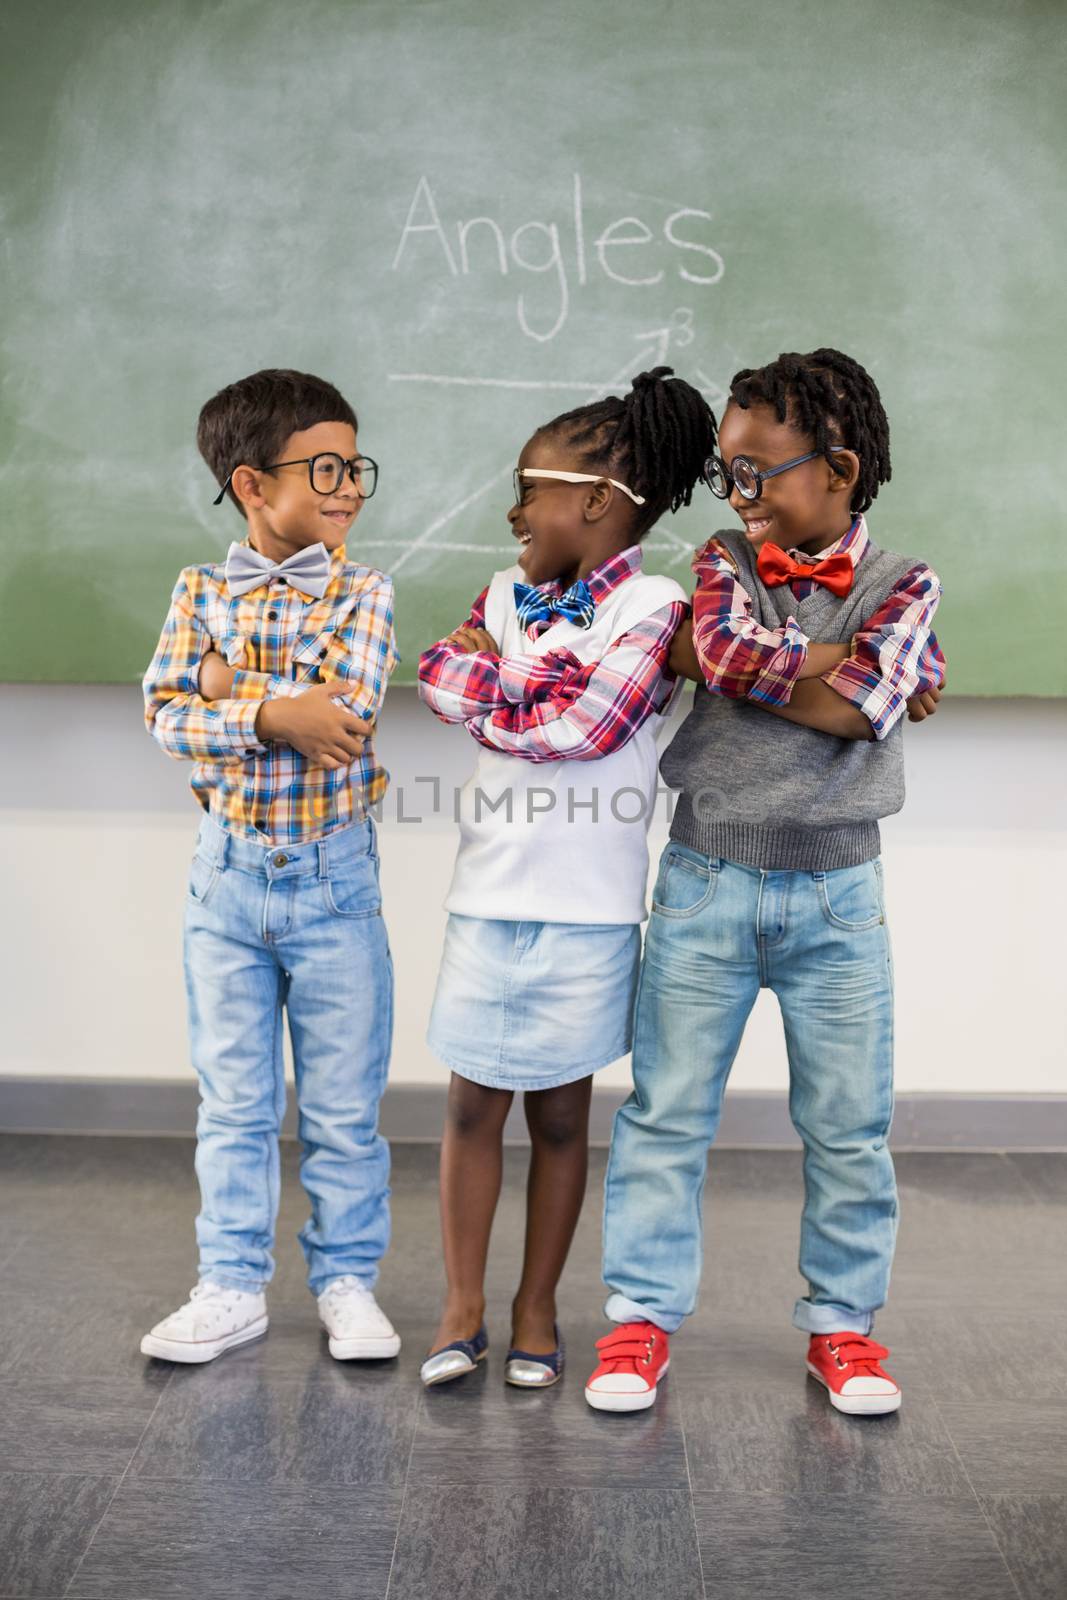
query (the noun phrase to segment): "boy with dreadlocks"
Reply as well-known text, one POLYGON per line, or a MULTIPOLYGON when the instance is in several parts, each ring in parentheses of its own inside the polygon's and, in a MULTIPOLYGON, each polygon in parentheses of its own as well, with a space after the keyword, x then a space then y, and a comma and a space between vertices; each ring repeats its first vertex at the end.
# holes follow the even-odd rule
POLYGON ((516 564, 495 574, 462 626, 423 654, 419 693, 440 719, 463 723, 481 748, 474 774, 462 794, 460 845, 446 907, 450 915, 427 1038, 452 1073, 441 1159, 441 1211, 448 1298, 421 1379, 429 1386, 469 1373, 486 1353, 484 1274, 491 1224, 500 1188, 503 1126, 514 1095, 522 1091, 531 1144, 525 1253, 505 1368, 505 1381, 532 1389, 557 1383, 564 1365, 554 1300, 585 1190, 591 1074, 628 1051, 647 879, 647 828, 656 797, 656 737, 679 682, 667 663, 673 636, 687 610, 686 594, 674 580, 643 573, 641 539, 663 513, 688 503, 715 441, 714 417, 698 391, 660 367, 635 379, 631 394, 586 405, 539 428, 519 455, 509 522, 522 551, 516 564))
MULTIPOLYGON (((877 1415, 900 1406, 900 1388, 880 1364, 889 1353, 870 1337, 875 1312, 885 1301, 895 1238, 897 1198, 887 1139, 892 1109, 892 976, 879 855, 879 820, 903 804, 902 722, 909 696, 915 721, 934 709, 945 666, 930 627, 941 592, 937 576, 923 563, 875 547, 863 516, 890 473, 888 424, 875 383, 859 364, 835 350, 822 349, 737 373, 706 478, 714 494, 730 503, 745 526, 716 535, 696 555, 692 620, 679 631, 670 663, 697 683, 691 711, 660 762, 666 783, 681 791, 653 897, 636 1007, 632 1095, 617 1114, 606 1181, 604 1267, 614 1332, 597 1344, 602 1358, 585 1391, 590 1405, 615 1412, 649 1407, 668 1362, 669 1337, 694 1309, 702 1262, 701 1211, 708 1149, 716 1134, 725 1084, 759 988, 772 988, 783 1012, 790 1073, 790 1113, 804 1146, 804 1195, 799 1264, 809 1292, 795 1304, 794 1324, 809 1335, 808 1368, 841 1412, 877 1415)), ((725 1311, 750 1323, 746 1305, 725 1311)))

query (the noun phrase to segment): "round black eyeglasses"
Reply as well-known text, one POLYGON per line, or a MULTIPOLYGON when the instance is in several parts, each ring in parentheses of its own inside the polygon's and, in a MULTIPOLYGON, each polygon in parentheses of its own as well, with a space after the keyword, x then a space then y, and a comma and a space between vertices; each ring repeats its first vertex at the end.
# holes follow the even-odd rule
MULTIPOLYGON (((721 457, 714 455, 708 457, 704 464, 703 477, 708 487, 718 499, 727 500, 734 486, 747 501, 760 498, 764 481, 822 455, 822 451, 812 451, 774 467, 760 470, 748 456, 736 455, 728 466, 721 457)), ((842 453, 846 447, 831 447, 832 453, 842 453)))
MULTIPOLYGON (((310 457, 269 465, 260 470, 271 472, 290 466, 307 465, 310 487, 318 494, 326 496, 336 492, 348 474, 359 497, 366 500, 372 497, 377 486, 379 469, 377 463, 369 457, 361 456, 346 459, 334 452, 323 452, 310 457)), ((213 505, 219 505, 224 497, 232 479, 231 472, 215 499, 213 505)))

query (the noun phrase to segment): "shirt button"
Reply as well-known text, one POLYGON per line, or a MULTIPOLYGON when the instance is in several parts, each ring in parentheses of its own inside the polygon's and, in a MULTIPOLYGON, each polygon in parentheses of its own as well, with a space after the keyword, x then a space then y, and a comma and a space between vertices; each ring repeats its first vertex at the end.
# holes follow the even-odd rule
POLYGON ((290 859, 285 853, 280 853, 274 857, 273 865, 278 868, 282 868, 290 863, 290 859))
POLYGON ((274 621, 278 619, 278 613, 272 610, 267 613, 268 620, 274 621))

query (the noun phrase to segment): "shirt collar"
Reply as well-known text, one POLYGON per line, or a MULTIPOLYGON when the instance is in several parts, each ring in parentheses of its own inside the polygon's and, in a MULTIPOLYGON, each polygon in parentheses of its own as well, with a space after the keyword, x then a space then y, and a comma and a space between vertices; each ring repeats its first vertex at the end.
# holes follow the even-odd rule
MULTIPOLYGON (((640 544, 635 544, 601 562, 585 579, 595 605, 631 576, 643 570, 643 553, 640 544)), ((551 594, 563 593, 563 587, 559 580, 553 580, 538 587, 551 594)))
POLYGON ((860 514, 854 520, 849 530, 830 546, 820 551, 814 556, 794 548, 787 552, 796 560, 812 564, 820 562, 838 554, 846 554, 850 557, 854 571, 858 566, 870 543, 864 515, 860 514))

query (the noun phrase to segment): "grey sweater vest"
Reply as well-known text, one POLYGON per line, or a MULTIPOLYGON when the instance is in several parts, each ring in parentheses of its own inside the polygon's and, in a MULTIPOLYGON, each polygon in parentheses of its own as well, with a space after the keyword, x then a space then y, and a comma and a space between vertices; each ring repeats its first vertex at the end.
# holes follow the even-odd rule
MULTIPOLYGON (((757 703, 724 697, 696 685, 692 709, 660 760, 660 772, 668 787, 681 790, 671 826, 671 838, 705 854, 766 870, 822 871, 857 865, 878 855, 880 848, 879 818, 899 811, 904 799, 903 732, 900 720, 882 741, 845 740, 775 717, 757 703)), ((847 642, 917 561, 869 545, 858 567, 850 594, 840 599, 821 587, 799 602, 788 584, 768 589, 757 575, 756 554, 743 534, 731 530, 717 535, 734 557, 756 621, 769 629, 779 628, 792 613, 809 639, 824 643, 847 642)))

